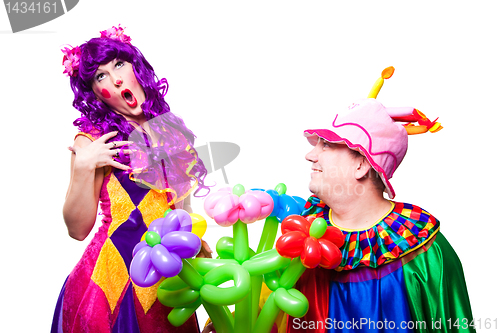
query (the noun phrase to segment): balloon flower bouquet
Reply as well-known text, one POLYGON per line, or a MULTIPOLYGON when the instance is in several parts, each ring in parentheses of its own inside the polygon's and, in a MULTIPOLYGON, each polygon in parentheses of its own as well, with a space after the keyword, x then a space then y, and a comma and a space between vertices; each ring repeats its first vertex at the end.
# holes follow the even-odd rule
POLYGON ((327 224, 323 218, 309 219, 298 215, 303 209, 305 202, 302 198, 286 195, 286 185, 280 183, 275 190, 246 190, 241 185, 222 189, 207 196, 204 203, 205 212, 218 224, 225 227, 233 226, 233 237, 222 237, 217 243, 216 248, 219 258, 193 258, 201 248, 201 237, 206 229, 206 223, 201 216, 178 209, 166 211, 165 217, 152 221, 143 239, 134 249, 130 272, 133 282, 142 287, 151 286, 166 277, 159 285, 157 293, 160 303, 173 308, 168 317, 169 321, 176 326, 181 325, 203 304, 218 333, 238 332, 259 333, 270 331, 280 311, 295 317, 305 316, 309 306, 306 297, 293 287, 305 270, 319 266, 330 269, 337 267, 341 259, 339 247, 343 245, 343 236, 340 230, 327 224), (249 247, 247 224, 266 218, 257 252, 249 247), (259 313, 259 302, 263 281, 272 292, 259 313), (282 235, 273 247, 280 222, 282 235), (234 315, 228 310, 228 305, 235 305, 234 315), (220 287, 225 283, 231 281, 231 287, 220 287))

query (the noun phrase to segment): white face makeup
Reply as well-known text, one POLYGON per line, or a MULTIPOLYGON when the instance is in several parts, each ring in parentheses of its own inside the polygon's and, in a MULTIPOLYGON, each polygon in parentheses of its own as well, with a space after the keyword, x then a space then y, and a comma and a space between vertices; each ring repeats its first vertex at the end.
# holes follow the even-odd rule
POLYGON ((145 100, 145 94, 141 85, 137 80, 131 63, 117 59, 114 59, 108 63, 100 65, 95 74, 93 79, 92 88, 97 98, 108 106, 117 113, 122 115, 128 120, 136 121, 140 123, 144 116, 141 107, 145 100))

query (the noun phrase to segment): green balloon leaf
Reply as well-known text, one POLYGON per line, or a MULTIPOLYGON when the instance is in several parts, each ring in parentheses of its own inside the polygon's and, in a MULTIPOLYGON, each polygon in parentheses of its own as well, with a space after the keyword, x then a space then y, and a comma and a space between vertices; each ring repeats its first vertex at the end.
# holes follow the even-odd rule
POLYGON ((327 229, 327 223, 325 219, 321 218, 316 218, 312 223, 310 227, 309 234, 313 237, 317 239, 321 238, 325 233, 327 229))
POLYGON ((167 209, 163 215, 163 217, 166 217, 168 214, 169 213, 173 210, 170 208, 168 209, 167 209))
POLYGON ((148 233, 147 231, 145 238, 146 242, 149 246, 153 247, 156 245, 161 243, 161 237, 158 233, 153 231, 149 231, 148 233))
POLYGON ((284 183, 280 183, 275 187, 275 191, 278 192, 279 195, 282 195, 286 193, 287 189, 286 185, 284 183))
POLYGON ((245 193, 245 189, 243 185, 239 184, 238 184, 234 186, 232 192, 239 197, 243 194, 245 193))
POLYGON ((309 305, 307 298, 303 294, 294 288, 287 290, 284 288, 278 288, 275 292, 275 302, 278 307, 286 313, 294 317, 300 317, 304 316, 307 312, 309 305))

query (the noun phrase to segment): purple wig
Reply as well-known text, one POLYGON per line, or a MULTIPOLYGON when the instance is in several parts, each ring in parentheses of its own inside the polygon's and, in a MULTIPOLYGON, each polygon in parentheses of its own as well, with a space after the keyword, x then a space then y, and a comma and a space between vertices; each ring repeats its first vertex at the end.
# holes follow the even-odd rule
MULTIPOLYGON (((153 156, 146 158, 146 164, 144 169, 151 170, 155 161, 162 160, 163 175, 168 169, 168 186, 181 183, 188 184, 190 176, 196 178, 199 185, 195 192, 195 196, 202 189, 206 189, 208 194, 209 188, 203 183, 207 172, 203 162, 199 158, 195 158, 196 163, 190 166, 189 176, 178 167, 186 162, 186 155, 177 153, 184 147, 192 148, 191 152, 198 157, 193 147, 195 135, 185 125, 181 118, 172 113, 164 97, 168 89, 168 84, 166 79, 159 80, 152 67, 138 49, 130 44, 108 38, 94 38, 80 46, 81 56, 77 75, 69 78, 75 97, 72 105, 83 115, 74 121, 74 125, 78 127, 80 131, 100 136, 113 131, 119 131, 112 141, 128 140, 130 135, 136 128, 121 115, 116 113, 105 104, 97 99, 92 89, 92 85, 95 73, 100 65, 118 59, 131 63, 136 77, 145 92, 145 101, 141 106, 147 121, 156 119, 152 122, 148 122, 152 130, 160 135, 160 141, 157 145, 169 147, 153 156)), ((151 138, 144 132, 143 146, 151 151, 151 138)), ((120 154, 119 162, 130 165, 130 158, 120 154)))

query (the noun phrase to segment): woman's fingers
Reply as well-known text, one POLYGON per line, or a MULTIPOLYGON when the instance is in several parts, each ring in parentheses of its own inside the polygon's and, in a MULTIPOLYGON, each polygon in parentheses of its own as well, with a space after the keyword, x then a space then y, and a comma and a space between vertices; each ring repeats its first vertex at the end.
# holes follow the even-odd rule
POLYGON ((85 163, 90 163, 96 167, 111 166, 123 170, 127 170, 131 168, 126 165, 119 163, 115 159, 121 156, 131 154, 132 150, 126 145, 132 145, 134 141, 118 141, 106 142, 117 135, 118 131, 114 131, 105 134, 87 146, 85 147, 68 147, 76 156, 77 152, 81 153, 79 157, 85 163))
POLYGON ((108 152, 108 154, 112 157, 119 157, 120 149, 110 149, 108 152))
POLYGON ((119 157, 120 154, 123 154, 128 155, 132 153, 132 150, 130 149, 122 149, 116 148, 118 149, 110 149, 108 152, 110 156, 115 157, 119 157))
POLYGON ((111 138, 117 135, 118 133, 118 131, 113 131, 108 133, 107 133, 101 136, 101 137, 94 141, 95 142, 101 142, 105 143, 107 141, 111 138))
POLYGON ((113 160, 108 164, 111 166, 115 168, 121 169, 122 170, 126 170, 124 171, 131 169, 129 166, 122 164, 114 160, 113 160))
POLYGON ((93 142, 95 142, 104 143, 106 147, 112 149, 124 146, 125 145, 129 145, 133 144, 133 141, 114 141, 107 143, 106 142, 110 139, 118 134, 118 131, 113 131, 108 133, 107 133, 102 136, 93 142))
POLYGON ((71 146, 69 146, 68 149, 69 150, 74 154, 76 155, 78 148, 71 146))
POLYGON ((117 148, 121 147, 125 145, 129 145, 133 144, 133 141, 114 141, 106 144, 107 147, 111 149, 116 148, 117 148))

